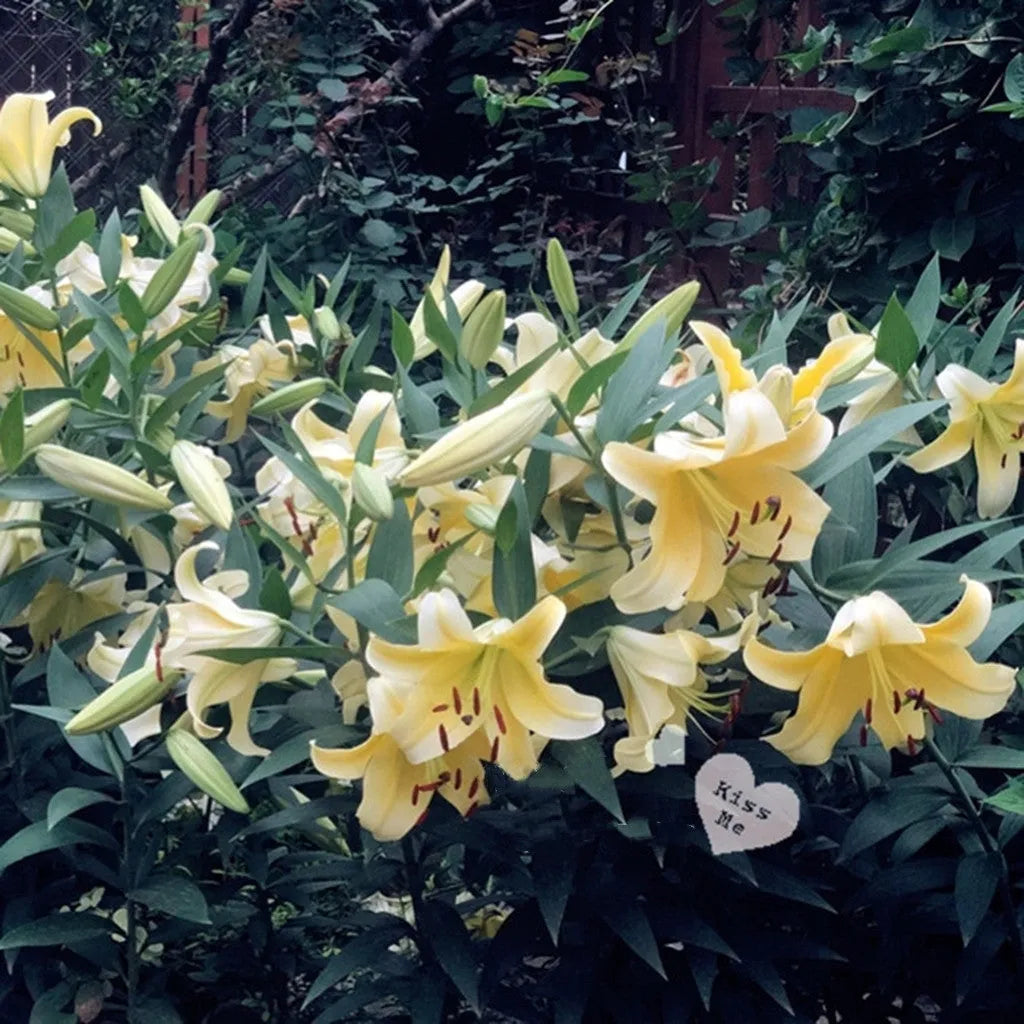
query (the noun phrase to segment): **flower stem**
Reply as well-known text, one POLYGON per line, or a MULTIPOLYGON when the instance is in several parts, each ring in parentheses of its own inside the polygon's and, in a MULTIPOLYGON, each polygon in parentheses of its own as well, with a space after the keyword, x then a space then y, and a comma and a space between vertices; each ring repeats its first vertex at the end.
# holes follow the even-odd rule
POLYGON ((797 562, 788 563, 792 570, 814 595, 837 605, 842 605, 848 600, 846 596, 819 584, 802 564, 797 562))
POLYGON ((926 734, 923 741, 932 758, 954 790, 958 802, 974 829, 986 853, 998 858, 999 886, 1015 961, 1018 984, 1024 983, 1024 944, 1017 915, 1005 857, 983 821, 974 802, 953 766, 939 748, 932 736, 926 734))

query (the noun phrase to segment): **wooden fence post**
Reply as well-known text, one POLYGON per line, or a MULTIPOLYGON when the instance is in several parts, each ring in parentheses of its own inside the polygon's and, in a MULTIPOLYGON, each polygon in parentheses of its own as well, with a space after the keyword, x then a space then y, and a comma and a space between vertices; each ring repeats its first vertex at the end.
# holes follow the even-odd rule
MULTIPOLYGON (((209 152, 208 121, 208 108, 204 107, 196 118, 192 144, 186 152, 177 176, 176 193, 179 206, 182 210, 190 208, 199 197, 205 193, 207 187, 209 152)), ((209 27, 204 20, 206 2, 195 4, 189 3, 182 6, 182 24, 196 49, 204 51, 209 49, 210 38, 209 27)), ((192 93, 192 83, 180 83, 177 90, 179 104, 184 103, 192 93)))

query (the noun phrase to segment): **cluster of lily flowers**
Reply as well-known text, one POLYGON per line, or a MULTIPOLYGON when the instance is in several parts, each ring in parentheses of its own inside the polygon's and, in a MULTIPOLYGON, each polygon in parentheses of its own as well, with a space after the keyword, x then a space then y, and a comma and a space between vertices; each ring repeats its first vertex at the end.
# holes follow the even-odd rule
MULTIPOLYGON (((797 710, 766 740, 798 764, 823 764, 859 714, 885 747, 912 752, 942 709, 977 720, 1001 711, 1015 686, 1012 667, 975 661, 966 650, 988 622, 993 599, 984 584, 965 579, 961 602, 939 622, 921 625, 881 591, 854 598, 838 609, 825 641, 810 650, 780 650, 757 638, 763 624, 783 622, 790 565, 809 560, 830 508, 797 474, 827 452, 836 428, 817 406, 827 387, 853 378, 866 382, 837 427, 841 432, 903 401, 903 381, 874 358, 874 338, 835 315, 821 355, 795 372, 780 364, 755 374, 726 334, 710 323, 690 322, 697 344, 680 349, 660 383, 661 395, 622 440, 601 442, 598 389, 579 407, 574 389, 592 369, 631 350, 647 330, 679 331, 696 299, 696 284, 682 285, 651 308, 619 341, 575 329, 578 298, 559 246, 548 251, 552 288, 571 328, 565 333, 544 310, 506 319, 505 296, 473 280, 450 290, 448 250, 409 324, 409 367, 435 351, 432 313, 445 308, 461 327, 455 352, 441 355, 491 387, 516 378, 502 402, 425 439, 403 423, 410 402, 424 399, 405 376, 373 371, 382 386, 365 390, 344 420, 333 381, 308 375, 306 353, 317 337, 343 344, 344 335, 330 307, 287 319, 287 338, 264 317, 257 337, 238 335, 189 368, 194 376, 222 368, 222 392, 187 431, 173 415, 146 442, 160 454, 141 468, 129 442, 115 460, 72 399, 60 398, 24 419, 19 458, 84 502, 133 549, 145 570, 142 590, 126 590, 133 567, 112 557, 91 575, 78 568, 48 581, 6 629, 27 629, 32 653, 126 612, 128 628, 99 630, 83 661, 111 687, 67 725, 69 733, 120 726, 132 743, 162 734, 163 699, 182 690, 186 709, 170 731, 208 741, 223 731, 208 720, 215 705, 228 708, 227 743, 245 755, 267 754, 249 732, 259 686, 310 675, 281 650, 295 623, 251 604, 249 573, 222 565, 228 531, 244 529, 281 551, 290 607, 324 637, 324 614, 342 646, 349 656, 331 678, 346 722, 368 721, 370 737, 351 749, 311 748, 315 768, 335 780, 363 780, 360 822, 380 839, 397 839, 416 825, 438 794, 465 816, 487 802, 486 764, 522 780, 535 771, 548 740, 580 740, 603 731, 610 717, 624 719, 627 734, 614 743, 615 771, 648 772, 663 762, 658 739, 730 710, 729 690, 715 684, 716 672, 735 681, 739 658, 756 680, 799 695, 797 710), (426 588, 398 596, 416 623, 416 641, 405 644, 375 633, 323 595, 350 592, 373 577, 369 555, 375 534, 398 517, 409 522, 416 579, 434 565, 426 588), (505 510, 512 506, 533 450, 550 452, 547 480, 530 529, 534 603, 516 619, 499 614, 494 560, 505 510), (238 475, 229 447, 245 436, 250 418, 295 409, 286 438, 250 479, 238 475), (560 661, 544 657, 560 639, 563 654, 606 658, 621 696, 620 709, 553 679, 560 661), (714 372, 720 394, 666 429, 658 426, 677 389, 705 375, 714 372), (608 623, 578 642, 563 635, 567 615, 603 601, 608 623), (235 664, 208 655, 231 648, 274 652, 235 664)), ((100 350, 90 331, 66 346, 86 303, 111 292, 94 249, 82 241, 43 285, 27 282, 0 294, 0 394, 7 406, 35 389, 78 386, 100 350)), ((159 389, 168 389, 182 369, 175 331, 211 312, 214 201, 181 223, 149 189, 141 201, 151 227, 174 251, 165 259, 134 256, 136 239, 124 237, 117 281, 138 298, 145 320, 133 345, 161 344, 159 389)), ((945 367, 935 383, 949 403, 950 427, 905 460, 926 473, 975 452, 980 516, 1000 516, 1016 496, 1024 438, 1024 345, 1018 344, 1013 373, 998 385, 957 366, 945 367)), ((47 190, 54 151, 76 119, 96 117, 78 107, 48 122, 45 95, 8 98, 0 113, 0 180, 10 212, 24 219, 21 233, 0 243, 28 259, 35 203, 47 190)), ((0 579, 46 555, 42 501, 0 500, 0 579)), ((100 390, 115 402, 123 385, 113 373, 100 390)), ((187 750, 180 766, 213 779, 187 750)))

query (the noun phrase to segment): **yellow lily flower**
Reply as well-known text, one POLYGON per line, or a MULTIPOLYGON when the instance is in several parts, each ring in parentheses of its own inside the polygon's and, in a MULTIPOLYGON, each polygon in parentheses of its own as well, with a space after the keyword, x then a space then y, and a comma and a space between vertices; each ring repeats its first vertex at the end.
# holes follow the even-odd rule
MULTIPOLYGON (((457 310, 460 321, 464 322, 485 292, 486 287, 482 282, 472 279, 464 282, 448 293, 457 310)), ((451 264, 451 255, 449 246, 445 245, 440 256, 434 275, 427 289, 441 312, 445 313, 444 293, 449 283, 451 264)), ((410 322, 410 327, 414 342, 414 361, 424 358, 436 350, 436 345, 427 338, 425 326, 425 301, 421 300, 416 309, 410 322)))
POLYGON ((449 752, 481 730, 490 743, 489 757, 514 778, 523 779, 538 766, 531 734, 558 739, 578 739, 598 733, 603 724, 602 701, 546 679, 539 659, 564 621, 565 605, 555 597, 545 597, 519 620, 492 619, 474 628, 452 590, 426 594, 418 611, 418 645, 397 645, 374 636, 367 647, 366 660, 378 674, 401 688, 403 707, 388 731, 412 763, 419 764, 449 752))
MULTIPOLYGON (((63 383, 54 365, 5 313, 0 312, 0 396, 8 394, 20 387, 27 389, 54 387, 60 387, 63 383)), ((36 340, 58 366, 63 364, 59 337, 56 331, 28 328, 36 340)), ((48 308, 52 308, 53 299, 45 289, 37 285, 30 285, 24 289, 24 294, 48 308)))
POLYGON ((925 712, 938 719, 937 707, 971 719, 984 719, 1002 710, 1014 688, 1015 669, 995 663, 978 664, 964 648, 980 636, 991 614, 992 596, 983 584, 961 577, 966 589, 960 602, 947 616, 932 624, 916 624, 893 599, 878 591, 848 602, 839 609, 824 643, 806 651, 778 651, 755 639, 746 644, 743 657, 748 670, 768 685, 800 694, 797 710, 768 741, 797 764, 823 764, 859 710, 863 712, 862 743, 870 726, 885 747, 915 750, 915 743, 925 735, 925 712))
POLYGON ((732 629, 754 612, 762 622, 769 617, 775 594, 784 584, 778 566, 761 559, 738 555, 727 567, 723 585, 715 595, 702 602, 688 602, 664 623, 665 631, 696 626, 710 612, 719 630, 732 629))
MULTIPOLYGON (((19 620, 26 622, 35 649, 43 649, 56 641, 69 638, 91 623, 122 611, 126 595, 124 573, 116 573, 92 579, 87 578, 78 569, 69 583, 59 579, 50 580, 41 587, 19 620)), ((107 563, 102 568, 109 568, 115 563, 107 563)))
POLYGON ((102 129, 101 120, 86 107, 72 107, 62 111, 50 122, 46 106, 56 95, 51 91, 38 94, 17 93, 8 97, 0 108, 0 183, 24 196, 36 198, 44 195, 49 185, 55 150, 70 141, 69 127, 80 120, 91 120, 93 124, 93 136, 98 135, 102 129))
POLYGON ((231 718, 227 741, 233 748, 246 755, 260 755, 269 752, 254 743, 249 733, 248 718, 260 682, 284 680, 296 670, 296 663, 290 658, 267 658, 236 665, 205 656, 201 652, 214 649, 276 646, 280 642, 282 631, 280 620, 270 612, 240 607, 229 595, 247 590, 249 575, 240 571, 214 573, 203 582, 198 579, 195 563, 200 550, 217 548, 217 544, 206 542, 190 547, 182 553, 175 566, 175 583, 183 602, 167 606, 168 631, 162 654, 163 664, 192 673, 187 692, 187 707, 193 718, 193 729, 198 736, 208 739, 219 735, 222 730, 205 723, 204 716, 211 705, 227 702, 231 718))
POLYGON ((726 710, 721 698, 706 697, 707 682, 700 665, 719 663, 735 653, 747 637, 750 629, 741 629, 728 636, 708 637, 684 629, 655 635, 628 626, 613 626, 608 630, 606 648, 611 668, 623 698, 629 735, 621 750, 625 760, 619 760, 621 739, 616 745, 616 761, 627 770, 651 770, 653 763, 646 767, 636 757, 638 739, 645 745, 668 723, 684 730, 695 712, 714 714, 726 710))
POLYGON ((919 473, 928 473, 958 460, 973 447, 978 476, 978 515, 983 518, 997 517, 1006 511, 1016 496, 1021 470, 1021 454, 1024 449, 1024 339, 1017 339, 1014 364, 1008 379, 1000 384, 989 382, 964 367, 953 364, 945 367, 936 378, 937 388, 949 402, 950 424, 933 442, 905 458, 906 463, 919 473))
POLYGON ((412 763, 387 730, 401 716, 404 700, 400 686, 378 677, 368 683, 369 701, 375 730, 365 742, 353 748, 324 749, 311 744, 311 759, 315 768, 327 777, 349 780, 363 778, 363 795, 356 813, 360 823, 380 841, 393 841, 401 838, 423 819, 435 794, 440 795, 465 817, 489 801, 481 761, 489 752, 482 733, 471 736, 456 748, 418 763, 412 763))
POLYGON ((705 601, 721 591, 728 566, 741 552, 770 561, 801 561, 809 557, 830 507, 791 471, 805 467, 826 448, 832 434, 829 420, 813 412, 789 431, 770 400, 753 387, 731 392, 725 400, 725 434, 707 439, 676 430, 656 436, 652 452, 624 443, 607 444, 602 457, 603 466, 613 478, 656 507, 650 526, 650 554, 611 587, 611 596, 621 611, 630 613, 679 608, 686 601, 705 601))
POLYGON ((230 443, 236 441, 245 429, 249 410, 255 400, 270 391, 275 384, 293 380, 298 370, 296 351, 291 342, 272 343, 258 338, 248 349, 233 345, 224 345, 209 359, 198 361, 193 368, 193 373, 198 375, 220 364, 226 364, 224 383, 226 399, 210 402, 205 410, 213 416, 227 420, 224 441, 230 443))

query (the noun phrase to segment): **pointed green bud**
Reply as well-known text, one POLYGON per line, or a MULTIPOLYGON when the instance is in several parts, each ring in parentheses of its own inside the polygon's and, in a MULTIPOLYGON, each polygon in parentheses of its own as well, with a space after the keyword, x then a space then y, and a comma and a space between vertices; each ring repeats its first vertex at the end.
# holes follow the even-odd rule
POLYGON ((341 336, 341 328, 336 316, 332 309, 325 307, 318 307, 313 314, 313 325, 322 337, 329 341, 337 341, 341 336))
POLYGON ((149 223, 164 242, 171 246, 177 246, 181 232, 181 224, 159 194, 150 185, 142 185, 139 190, 142 206, 149 223))
POLYGON ((71 412, 72 404, 69 399, 60 399, 45 406, 25 418, 24 424, 25 430, 24 446, 26 454, 40 444, 50 440, 65 424, 71 412))
POLYGON ((39 444, 33 453, 39 472, 77 494, 116 505, 146 510, 166 511, 172 507, 171 501, 159 490, 127 470, 104 460, 49 443, 39 444))
POLYGON ((234 516, 233 508, 227 487, 214 464, 210 453, 189 440, 177 440, 171 446, 170 459, 181 486, 200 512, 212 523, 225 531, 230 529, 234 516))
POLYGON ((145 666, 117 680, 80 710, 64 727, 68 735, 77 736, 109 730, 145 712, 163 700, 184 673, 176 669, 166 669, 159 671, 153 666, 145 666))
POLYGON ((32 238, 35 228, 35 221, 29 214, 6 207, 0 207, 0 226, 25 242, 32 238))
POLYGON ((204 241, 202 234, 197 232, 188 236, 168 257, 156 271, 141 296, 140 303, 145 314, 150 319, 160 314, 173 300, 185 283, 204 241))
POLYGON ((4 283, 0 283, 0 309, 10 317, 32 328, 48 331, 56 329, 60 321, 56 311, 45 306, 16 288, 4 283))
POLYGON ((353 468, 351 485, 354 499, 358 507, 371 519, 378 522, 390 519, 394 512, 394 499, 386 479, 380 471, 364 463, 357 463, 353 468))
POLYGON ((290 383, 269 393, 253 403, 250 412, 258 416, 267 416, 297 408, 318 397, 326 391, 331 382, 325 377, 314 377, 290 383))
POLYGON ((208 224, 218 209, 220 204, 223 193, 218 189, 214 189, 199 199, 184 220, 184 226, 197 223, 208 224))
POLYGON ((579 300, 572 271, 568 259, 560 242, 553 237, 548 243, 546 265, 549 281, 557 302, 563 314, 568 318, 574 318, 579 312, 579 300))
POLYGON ((250 809, 247 801, 225 768, 207 746, 193 734, 182 728, 172 728, 164 737, 169 755, 179 769, 202 791, 226 807, 239 813, 248 813, 250 809))
POLYGON ((251 278, 251 272, 237 267, 231 267, 224 275, 222 281, 225 285, 242 286, 247 284, 251 278))
POLYGON ((620 348, 630 348, 651 327, 660 320, 665 323, 665 336, 669 337, 679 331, 697 299, 700 288, 699 282, 692 281, 678 287, 658 301, 639 318, 626 334, 620 344, 620 348))
POLYGON ((34 247, 15 233, 4 227, 0 227, 0 252, 5 253, 12 253, 20 244, 26 256, 32 256, 36 254, 34 247))
POLYGON ((506 306, 506 293, 500 289, 489 293, 478 304, 465 322, 461 337, 461 344, 463 353, 470 364, 477 369, 482 369, 488 362, 502 340, 505 328, 506 306))

